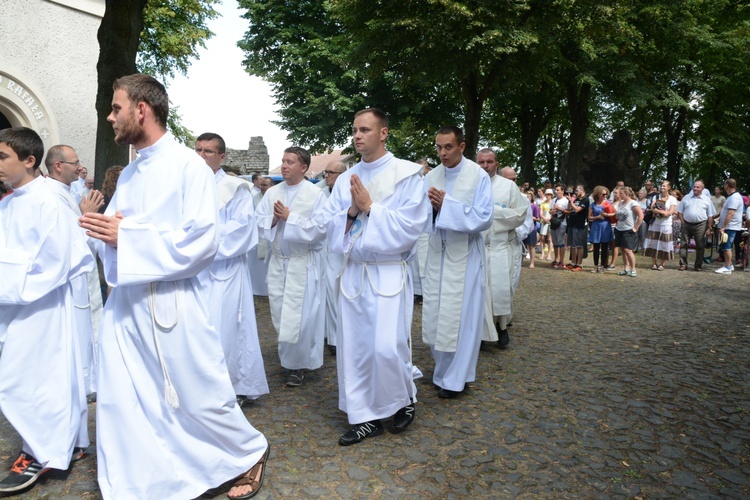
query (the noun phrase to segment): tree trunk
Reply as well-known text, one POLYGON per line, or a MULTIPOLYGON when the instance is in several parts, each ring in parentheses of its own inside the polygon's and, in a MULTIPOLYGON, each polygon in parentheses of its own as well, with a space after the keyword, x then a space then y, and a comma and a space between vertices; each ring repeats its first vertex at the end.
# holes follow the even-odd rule
POLYGON ((106 121, 110 112, 113 93, 112 84, 116 78, 136 72, 136 58, 141 32, 143 28, 143 12, 148 0, 106 0, 105 12, 97 34, 100 48, 100 53, 97 65, 98 87, 96 103, 97 121, 95 164, 95 187, 101 189, 106 169, 114 165, 126 165, 128 161, 128 146, 118 146, 114 141, 114 133, 111 124, 106 121))
POLYGON ((567 174, 565 180, 566 185, 573 185, 577 183, 579 174, 583 167, 584 148, 589 124, 588 113, 588 109, 591 90, 591 85, 587 83, 578 84, 574 82, 568 85, 567 94, 567 104, 571 121, 570 136, 570 144, 568 157, 567 174))
POLYGON ((531 183, 529 185, 537 185, 538 177, 534 164, 538 143, 542 133, 549 121, 550 117, 550 111, 544 106, 539 106, 533 107, 528 103, 524 102, 521 106, 520 124, 521 128, 521 156, 520 160, 522 181, 531 183))
POLYGON ((464 152, 464 157, 475 160, 478 146, 479 136, 479 127, 484 99, 479 93, 476 75, 472 73, 466 79, 462 81, 462 90, 465 109, 464 112, 464 133, 466 146, 464 152))
POLYGON ((679 151, 680 141, 687 117, 687 108, 683 107, 677 110, 676 116, 673 116, 672 110, 667 107, 663 107, 662 112, 664 131, 666 140, 667 156, 667 171, 666 178, 672 185, 676 187, 679 181, 679 173, 681 162, 681 156, 679 151))

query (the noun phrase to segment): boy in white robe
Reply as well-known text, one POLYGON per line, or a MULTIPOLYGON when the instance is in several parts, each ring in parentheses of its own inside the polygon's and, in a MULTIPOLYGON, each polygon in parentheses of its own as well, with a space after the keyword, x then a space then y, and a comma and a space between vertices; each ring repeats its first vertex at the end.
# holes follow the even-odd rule
POLYGON ((34 177, 43 157, 43 143, 37 133, 26 127, 0 130, 0 182, 8 182, 15 191, 0 202, 0 357, 0 410, 23 439, 22 451, 7 477, 0 482, 0 492, 11 493, 28 488, 50 469, 68 469, 70 462, 82 458, 84 448, 88 447, 87 410, 78 342, 75 309, 71 281, 94 269, 94 260, 72 214, 48 188, 44 177, 34 177))
POLYGON ((412 275, 408 261, 414 257, 416 243, 427 222, 429 207, 420 173, 420 165, 396 158, 384 148, 388 130, 387 116, 381 110, 369 108, 356 113, 353 126, 353 143, 362 160, 356 165, 342 174, 336 183, 323 215, 323 220, 327 222, 331 251, 345 256, 346 264, 342 272, 338 297, 339 317, 337 356, 339 395, 339 408, 346 413, 352 428, 340 436, 339 445, 346 446, 383 433, 382 419, 393 417, 393 432, 403 431, 414 420, 416 397, 415 374, 420 375, 411 362, 411 329, 413 309, 412 275))
POLYGON ((99 251, 112 292, 106 303, 100 339, 100 364, 97 415, 98 483, 104 498, 149 498, 178 499, 193 498, 243 474, 228 493, 231 499, 250 498, 261 486, 269 449, 266 438, 249 424, 237 402, 225 363, 219 335, 211 323, 208 305, 196 275, 213 261, 218 248, 218 206, 215 180, 202 158, 178 143, 166 130, 168 98, 164 87, 150 76, 137 74, 116 79, 109 122, 113 124, 116 143, 133 144, 140 155, 123 170, 115 193, 105 214, 87 213, 80 220, 88 235, 103 242, 99 251))
POLYGON ((268 241, 270 255, 267 280, 270 310, 274 327, 278 334, 278 349, 282 367, 288 369, 286 385, 293 387, 300 386, 304 378, 304 370, 315 370, 323 365, 323 352, 325 316, 324 242, 326 229, 314 222, 312 217, 321 210, 327 199, 323 191, 305 179, 304 174, 310 166, 310 154, 304 148, 290 147, 285 150, 281 168, 284 181, 268 190, 257 208, 257 222, 261 237, 268 241))
POLYGON ((220 166, 226 156, 224 139, 216 133, 205 133, 196 138, 195 150, 204 160, 213 173, 219 197, 219 248, 213 263, 199 274, 198 278, 207 296, 213 325, 219 333, 229 374, 240 406, 269 392, 258 336, 253 295, 253 288, 248 261, 248 251, 257 245, 257 233, 253 200, 250 191, 251 184, 237 177, 228 176, 220 166))
POLYGON ((493 211, 493 201, 489 176, 477 164, 463 157, 465 145, 461 128, 449 126, 441 128, 436 135, 436 146, 442 164, 426 175, 425 180, 428 196, 433 208, 432 224, 427 231, 431 233, 426 264, 426 274, 423 283, 423 340, 430 346, 435 362, 433 382, 438 388, 438 396, 442 398, 454 398, 465 389, 465 383, 474 381, 485 315, 486 271, 485 248, 482 232, 491 226, 493 211))

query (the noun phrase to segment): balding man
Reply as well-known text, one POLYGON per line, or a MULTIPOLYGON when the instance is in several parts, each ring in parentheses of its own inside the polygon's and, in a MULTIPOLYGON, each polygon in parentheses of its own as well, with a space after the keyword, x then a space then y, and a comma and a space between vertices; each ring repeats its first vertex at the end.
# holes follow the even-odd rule
POLYGON ((501 349, 507 348, 510 340, 507 327, 513 312, 513 298, 516 288, 514 280, 517 265, 521 260, 522 255, 520 242, 515 230, 524 223, 528 209, 528 200, 519 190, 514 182, 498 174, 498 164, 494 150, 485 147, 477 153, 477 163, 490 177, 494 204, 492 226, 484 232, 487 260, 487 297, 485 301, 485 318, 483 334, 483 341, 497 342, 501 349))
POLYGON ((239 406, 269 392, 258 336, 253 296, 253 286, 248 261, 248 252, 257 245, 258 237, 252 196, 250 192, 251 185, 238 177, 228 176, 221 167, 226 155, 226 146, 222 137, 214 133, 204 133, 197 138, 194 149, 204 160, 213 173, 219 200, 219 249, 212 263, 197 276, 208 300, 211 321, 219 334, 227 367, 239 406))
MULTIPOLYGON (((102 318, 103 302, 98 271, 96 267, 91 271, 70 281, 76 306, 75 311, 78 327, 77 331, 81 355, 85 390, 90 402, 95 399, 98 358, 96 345, 99 327, 102 318)), ((45 160, 49 181, 46 185, 67 205, 76 218, 87 212, 96 212, 104 203, 103 193, 92 189, 78 202, 71 193, 71 185, 77 182, 83 167, 75 150, 68 145, 55 145, 48 150, 45 160)), ((95 242, 87 237, 90 250, 95 253, 95 242)))
POLYGON ((680 247, 680 262, 679 271, 687 270, 689 244, 691 237, 695 242, 695 258, 694 267, 695 271, 701 271, 703 262, 705 237, 712 231, 713 220, 716 213, 714 205, 710 197, 705 194, 705 187, 702 180, 696 180, 690 193, 683 197, 677 207, 677 212, 681 222, 680 247))
POLYGON ((423 283, 423 339, 430 347, 435 363, 433 382, 439 388, 438 396, 442 398, 454 398, 464 390, 466 383, 475 381, 477 361, 483 333, 486 286, 482 268, 486 264, 485 247, 482 233, 491 226, 493 211, 492 191, 489 177, 476 163, 464 157, 465 142, 462 130, 454 125, 439 129, 434 142, 442 163, 425 176, 428 197, 432 206, 432 215, 427 230, 430 234, 425 276, 423 283))
MULTIPOLYGON (((344 262, 344 255, 331 250, 331 239, 328 239, 326 246, 326 297, 325 320, 325 336, 331 353, 336 355, 338 319, 338 303, 339 281, 338 277, 344 262)), ((346 171, 346 166, 340 161, 334 160, 329 162, 324 171, 325 181, 324 193, 329 197, 337 180, 342 173, 346 171)))

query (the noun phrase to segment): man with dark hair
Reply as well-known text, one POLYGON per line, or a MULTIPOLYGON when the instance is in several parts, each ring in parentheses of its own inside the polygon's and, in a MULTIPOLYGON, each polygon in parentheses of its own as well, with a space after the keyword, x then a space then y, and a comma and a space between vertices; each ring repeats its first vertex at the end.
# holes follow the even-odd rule
POLYGON ((435 363, 433 382, 439 389, 438 396, 442 398, 454 398, 464 390, 466 383, 474 381, 477 361, 483 333, 486 287, 483 267, 486 263, 484 239, 482 233, 492 225, 493 202, 490 178, 480 166, 463 156, 465 145, 462 130, 450 125, 438 130, 435 141, 441 164, 425 176, 428 197, 432 206, 431 224, 427 228, 430 238, 423 289, 423 339, 430 347, 435 363))
POLYGON ((21 437, 22 449, 8 476, 0 482, 0 493, 14 493, 28 488, 50 469, 67 470, 72 461, 82 458, 89 443, 87 424, 88 416, 80 360, 76 350, 78 324, 75 313, 76 303, 70 283, 95 268, 95 262, 72 213, 46 185, 47 179, 35 175, 43 155, 43 143, 38 134, 31 129, 19 127, 0 130, 0 182, 8 182, 15 191, 0 201, 0 259, 2 270, 0 287, 0 411, 21 437))
MULTIPOLYGON (((95 346, 102 317, 103 301, 98 269, 95 268, 85 276, 78 277, 71 282, 77 306, 75 310, 78 322, 78 335, 81 355, 85 389, 91 400, 95 399, 98 352, 95 346)), ((45 160, 45 165, 48 171, 48 186, 70 210, 71 214, 77 218, 85 212, 96 212, 104 203, 104 198, 100 191, 91 190, 78 204, 70 191, 71 184, 76 180, 81 169, 81 165, 76 152, 72 147, 64 145, 55 145, 48 150, 45 160)), ((95 251, 94 240, 89 238, 87 242, 94 253, 95 251)))
POLYGON ((565 269, 564 259, 565 253, 565 241, 567 226, 566 218, 565 214, 568 209, 569 199, 565 196, 566 186, 563 184, 556 184, 554 189, 555 195, 551 205, 550 212, 551 218, 557 221, 551 221, 551 237, 554 250, 554 261, 548 266, 558 269, 565 269))
POLYGON ((574 272, 578 272, 582 271, 582 264, 584 248, 587 244, 586 224, 590 202, 583 185, 577 185, 573 194, 565 194, 568 201, 568 208, 564 211, 567 215, 567 244, 570 248, 570 267, 566 266, 566 268, 574 272))
POLYGON ((197 138, 194 149, 204 160, 214 175, 219 201, 219 249, 212 264, 197 275, 208 300, 211 319, 219 334, 230 378, 240 406, 269 392, 262 355, 260 350, 253 298, 253 287, 248 260, 248 252, 257 245, 258 238, 252 197, 250 193, 250 184, 237 177, 228 176, 220 166, 225 158, 224 140, 216 133, 204 133, 197 138))
POLYGON ((109 118, 118 144, 132 144, 140 155, 121 172, 115 193, 104 214, 85 213, 80 222, 91 237, 101 240, 99 252, 112 291, 106 303, 100 342, 100 364, 97 418, 98 483, 104 498, 194 498, 211 489, 242 475, 227 495, 234 499, 257 493, 262 481, 269 449, 266 438, 249 424, 236 400, 227 370, 219 336, 211 322, 208 305, 196 275, 213 262, 219 246, 217 196, 214 177, 202 157, 178 143, 165 127, 169 101, 164 87, 150 76, 138 74, 117 79, 109 118))
POLYGON ((420 174, 421 166, 395 157, 385 147, 388 134, 387 119, 381 110, 368 108, 355 114, 352 129, 354 147, 361 156, 361 161, 341 175, 335 185, 322 216, 323 223, 327 225, 331 251, 344 256, 345 264, 341 272, 338 298, 339 318, 337 356, 339 408, 346 413, 351 429, 340 436, 338 443, 343 446, 353 445, 367 438, 381 435, 384 431, 383 419, 393 417, 393 432, 405 431, 415 417, 416 388, 412 378, 421 375, 411 362, 411 329, 413 308, 412 283, 408 262, 414 256, 415 244, 427 221, 429 208, 420 174))
POLYGON ((288 370, 286 384, 292 387, 300 386, 304 379, 304 370, 315 370, 323 365, 323 356, 325 317, 325 281, 322 277, 325 233, 325 228, 313 222, 313 218, 322 208, 327 199, 322 191, 304 178, 311 161, 310 152, 300 147, 289 147, 283 153, 281 172, 285 181, 268 190, 257 208, 257 222, 261 237, 267 241, 271 252, 268 267, 268 295, 273 325, 278 335, 280 364, 288 370))
POLYGON ((742 218, 744 207, 744 203, 742 197, 736 187, 737 185, 735 179, 729 178, 724 184, 724 189, 727 195, 726 200, 722 208, 717 226, 720 248, 723 252, 723 256, 724 266, 716 270, 715 273, 722 274, 731 274, 734 269, 732 257, 732 252, 733 244, 737 234, 742 230, 742 218))
POLYGON ((263 177, 261 174, 256 172, 252 174, 251 179, 252 185, 251 194, 254 196, 258 195, 261 191, 261 184, 263 177))

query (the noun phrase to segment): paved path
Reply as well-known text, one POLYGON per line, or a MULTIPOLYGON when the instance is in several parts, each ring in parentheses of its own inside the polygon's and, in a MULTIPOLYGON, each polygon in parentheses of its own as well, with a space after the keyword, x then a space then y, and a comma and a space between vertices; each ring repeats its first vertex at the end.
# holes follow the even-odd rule
MULTIPOLYGON (((420 381, 416 421, 402 435, 388 433, 344 449, 336 444, 338 436, 349 428, 344 414, 338 410, 335 360, 327 352, 324 368, 308 375, 302 388, 286 388, 265 299, 255 301, 271 393, 245 409, 246 417, 272 441, 273 449, 264 488, 256 498, 396 498, 408 495, 428 498, 742 498, 750 497, 750 273, 722 276, 714 274, 712 264, 702 273, 676 271, 676 260, 663 272, 647 270, 641 259, 638 278, 558 271, 540 267, 523 270, 510 350, 482 350, 475 384, 457 400, 439 400, 430 381, 433 364, 420 336, 419 307, 415 310, 414 361, 426 374, 420 381)), ((97 498, 95 448, 90 457, 75 465, 66 481, 63 473, 48 477, 21 498, 97 498)), ((19 438, 0 417, 0 465, 8 469, 20 447, 19 438)), ((89 431, 95 436, 93 416, 89 431)))

